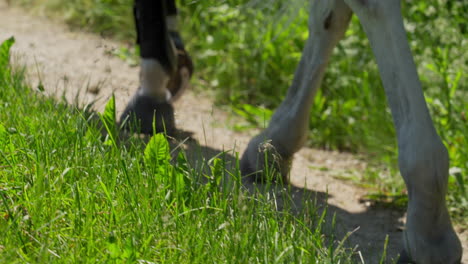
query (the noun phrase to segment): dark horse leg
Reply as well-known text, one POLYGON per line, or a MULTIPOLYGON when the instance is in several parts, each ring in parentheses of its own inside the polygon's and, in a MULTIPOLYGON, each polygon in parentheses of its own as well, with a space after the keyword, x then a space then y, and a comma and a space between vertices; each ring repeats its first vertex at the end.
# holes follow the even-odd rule
POLYGON ((173 133, 175 129, 174 112, 171 102, 180 95, 183 88, 187 86, 192 68, 191 61, 185 51, 176 27, 176 20, 177 10, 174 0, 135 0, 134 7, 134 12, 137 35, 137 42, 140 47, 141 64, 140 75, 140 86, 128 104, 121 117, 121 121, 126 129, 134 128, 135 132, 150 134, 161 132, 173 133))

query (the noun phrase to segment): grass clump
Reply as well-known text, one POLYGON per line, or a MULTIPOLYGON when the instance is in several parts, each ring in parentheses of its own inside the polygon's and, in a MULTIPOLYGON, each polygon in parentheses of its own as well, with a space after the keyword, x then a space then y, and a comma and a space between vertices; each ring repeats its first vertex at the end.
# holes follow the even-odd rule
MULTIPOLYGON (((250 193, 241 185, 238 170, 228 172, 222 154, 209 162, 209 172, 191 165, 183 152, 171 158, 168 141, 160 134, 154 135, 147 144, 139 136, 118 140, 111 134, 103 138, 101 131, 102 125, 97 122, 94 113, 78 109, 46 97, 39 91, 33 91, 24 84, 21 70, 13 70, 8 65, 0 68, 0 235, 0 263, 38 263, 102 262, 157 263, 351 263, 352 250, 348 250, 329 233, 325 232, 325 213, 318 213, 312 202, 306 203, 300 213, 294 214, 286 190, 276 194, 250 193), (278 199, 283 199, 282 210, 277 207, 278 199), (229 175, 234 180, 226 181, 224 175, 229 175)), ((111 101, 101 117, 107 131, 114 131, 115 121, 111 101)), ((13 39, 4 43, 0 49, 0 64, 8 60, 7 55, 13 39)))

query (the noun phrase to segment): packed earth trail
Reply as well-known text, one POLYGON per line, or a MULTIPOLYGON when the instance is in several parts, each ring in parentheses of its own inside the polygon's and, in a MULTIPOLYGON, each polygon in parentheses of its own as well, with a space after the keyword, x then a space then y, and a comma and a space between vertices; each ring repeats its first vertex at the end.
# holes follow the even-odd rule
MULTIPOLYGON (((70 102, 84 105, 93 102, 94 111, 102 111, 111 94, 115 94, 118 117, 130 97, 138 87, 138 67, 132 67, 112 53, 123 44, 87 33, 71 31, 65 26, 52 22, 48 18, 33 16, 22 10, 8 6, 4 0, 0 0, 0 42, 12 36, 17 40, 13 48, 14 63, 26 66, 31 87, 43 86, 47 94, 59 98, 63 96, 70 102)), ((330 218, 336 213, 337 219, 337 240, 341 240, 348 232, 353 232, 347 240, 346 246, 357 247, 357 263, 379 263, 383 252, 386 237, 388 236, 387 259, 386 263, 392 263, 392 259, 396 258, 402 246, 402 234, 401 230, 404 225, 404 212, 372 207, 359 201, 367 192, 351 184, 337 179, 336 175, 363 173, 368 165, 357 157, 350 154, 304 148, 295 156, 291 173, 291 182, 297 193, 302 193, 305 188, 322 206, 327 205, 330 218)), ((190 134, 191 142, 196 142, 201 146, 195 150, 208 159, 222 151, 242 152, 254 132, 234 132, 228 127, 235 121, 225 112, 215 107, 209 96, 188 91, 175 105, 177 128, 190 134)), ((468 263, 468 235, 466 231, 460 237, 464 247, 463 263, 468 263)))

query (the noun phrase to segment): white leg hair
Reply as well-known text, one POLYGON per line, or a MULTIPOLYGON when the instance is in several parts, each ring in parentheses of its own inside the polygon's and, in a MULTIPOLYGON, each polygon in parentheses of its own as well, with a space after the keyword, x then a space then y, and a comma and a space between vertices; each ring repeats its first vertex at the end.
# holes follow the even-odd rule
POLYGON ((154 98, 157 102, 162 103, 170 101, 171 96, 170 92, 166 88, 170 78, 169 74, 165 70, 159 62, 155 59, 141 58, 140 77, 140 87, 138 91, 138 96, 149 96, 154 98))
POLYGON ((273 157, 268 157, 270 164, 273 159, 283 177, 287 177, 290 161, 294 153, 302 147, 306 139, 309 121, 310 108, 315 94, 321 82, 328 61, 334 47, 344 34, 348 26, 352 13, 348 6, 342 0, 329 0, 325 1, 312 1, 309 20, 309 36, 302 55, 300 63, 296 71, 293 82, 288 91, 286 98, 275 112, 268 126, 262 133, 251 140, 241 162, 241 169, 247 174, 262 170, 265 163, 263 151, 267 152, 274 149, 272 155, 279 154, 280 160, 273 157), (273 148, 266 147, 264 142, 268 142, 267 146, 272 146, 273 148))
POLYGON ((420 82, 407 39, 400 8, 400 0, 345 0, 358 16, 370 41, 376 59, 392 113, 397 133, 399 152, 399 164, 401 173, 407 186, 409 197, 407 216, 407 224, 404 236, 405 249, 410 258, 417 263, 459 263, 461 258, 461 245, 452 227, 445 201, 447 186, 449 162, 447 151, 434 127, 425 101, 420 82))
MULTIPOLYGON (((177 98, 172 98, 171 92, 167 88, 170 78, 169 74, 166 72, 158 60, 150 58, 141 58, 140 73, 140 88, 138 91, 138 95, 146 96, 150 96, 154 98, 158 103, 169 102, 175 101, 182 93, 182 91, 177 94, 177 98)), ((178 31, 178 19, 177 15, 166 16, 166 24, 169 31, 178 31)), ((189 79, 189 77, 185 77, 183 80, 189 79)), ((185 70, 184 74, 188 75, 185 70)), ((186 87, 189 85, 185 85, 182 87, 186 87)))

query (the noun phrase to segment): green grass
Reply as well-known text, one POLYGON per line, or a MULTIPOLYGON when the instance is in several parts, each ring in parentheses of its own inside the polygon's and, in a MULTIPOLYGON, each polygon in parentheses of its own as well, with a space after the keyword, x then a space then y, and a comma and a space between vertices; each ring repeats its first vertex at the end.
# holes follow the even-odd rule
MULTIPOLYGON (((208 0, 179 0, 182 32, 196 65, 197 89, 216 91, 218 104, 231 106, 251 124, 255 126, 263 125, 271 112, 281 101, 291 80, 307 35, 307 0, 288 1, 228 0, 224 1, 208 0)), ((311 111, 309 146, 361 153, 370 158, 377 166, 357 180, 373 186, 381 193, 398 194, 404 190, 404 186, 398 172, 395 134, 385 96, 369 45, 356 17, 354 17, 345 38, 335 51, 320 91, 317 95, 311 111)), ((468 127, 468 88, 467 84, 468 60, 468 24, 466 15, 468 8, 468 1, 436 0, 432 1, 415 0, 402 2, 410 44, 413 51, 427 100, 437 129, 449 151, 451 162, 448 199, 452 215, 463 224, 468 217, 468 127)), ((134 28, 130 11, 132 0, 77 0, 64 2, 57 0, 20 0, 25 4, 64 20, 72 25, 131 43, 134 39, 134 28)), ((235 127, 241 129, 252 125, 235 127)))
POLYGON ((115 107, 113 99, 107 104, 105 112, 101 114, 80 110, 45 96, 39 91, 34 91, 25 85, 22 71, 8 66, 8 50, 13 42, 13 38, 0 46, 0 235, 0 263, 7 263, 246 263, 353 263, 351 250, 335 239, 330 230, 331 223, 325 223, 325 213, 318 213, 312 199, 305 198, 302 209, 295 213, 287 190, 276 192, 276 197, 270 192, 250 192, 240 185, 239 170, 228 171, 222 154, 206 163, 209 167, 205 169, 191 165, 182 151, 172 159, 168 142, 161 134, 155 135, 147 142, 139 137, 117 137, 118 129, 115 124, 115 107), (282 201, 282 209, 278 209, 278 199, 282 201), (224 180, 225 175, 229 175, 230 181, 224 180), (103 126, 108 133, 102 134, 103 126))

